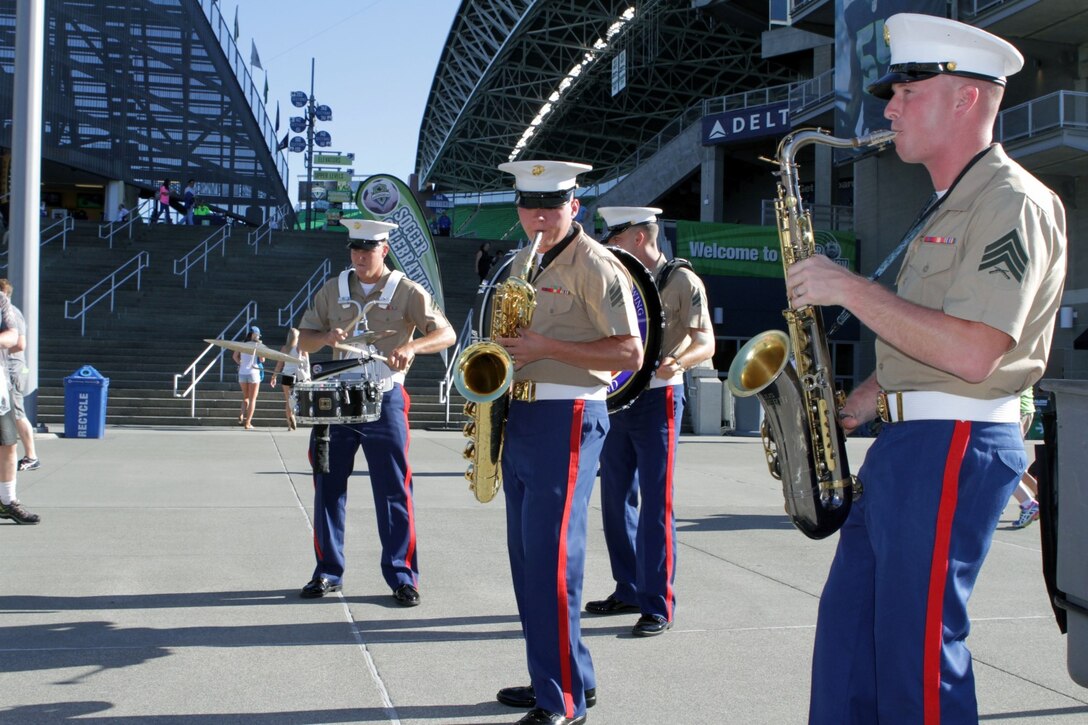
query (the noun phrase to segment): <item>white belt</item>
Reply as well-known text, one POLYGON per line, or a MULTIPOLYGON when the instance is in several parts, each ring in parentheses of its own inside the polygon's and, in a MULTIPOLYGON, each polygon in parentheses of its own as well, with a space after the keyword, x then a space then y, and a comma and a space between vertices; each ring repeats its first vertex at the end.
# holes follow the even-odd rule
POLYGON ((655 375, 651 380, 649 386, 650 389, 661 388, 665 387, 683 385, 684 381, 684 376, 683 372, 675 374, 672 378, 662 379, 655 375))
POLYGON ((538 382, 532 381, 516 381, 514 385, 513 396, 514 400, 529 402, 544 400, 599 400, 603 401, 607 399, 607 387, 602 385, 598 386, 580 386, 538 382))
POLYGON ((899 422, 919 420, 967 420, 979 422, 1020 423, 1019 396, 1011 396, 988 400, 972 398, 946 393, 926 391, 887 392, 881 390, 877 404, 879 418, 885 422, 899 422))

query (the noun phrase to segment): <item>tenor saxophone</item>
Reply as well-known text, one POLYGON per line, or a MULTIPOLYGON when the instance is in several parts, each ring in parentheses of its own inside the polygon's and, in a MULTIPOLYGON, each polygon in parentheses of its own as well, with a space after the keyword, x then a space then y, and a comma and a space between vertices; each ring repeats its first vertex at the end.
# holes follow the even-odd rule
POLYGON ((517 337, 518 329, 529 327, 536 304, 534 288, 527 280, 542 238, 542 232, 538 232, 531 245, 525 263, 497 287, 492 299, 492 310, 487 337, 466 347, 457 359, 453 380, 455 387, 466 399, 464 413, 469 419, 464 428, 464 435, 469 439, 463 455, 470 462, 465 475, 477 500, 483 503, 491 501, 501 487, 501 451, 515 363, 508 352, 492 338, 517 337))
MULTIPOLYGON (((838 530, 847 518, 853 498, 860 493, 860 487, 850 472, 843 432, 837 417, 843 398, 834 388, 833 367, 819 307, 807 305, 795 309, 791 306, 783 312, 790 335, 772 329, 755 336, 739 350, 729 370, 727 384, 733 395, 740 397, 757 396, 764 410, 761 434, 770 474, 782 482, 786 510, 796 528, 812 539, 823 539, 838 530)), ((802 205, 795 157, 800 149, 813 143, 840 148, 882 147, 895 138, 893 131, 879 131, 853 139, 836 138, 817 130, 802 130, 786 136, 778 146, 776 158, 778 180, 775 207, 783 267, 786 271, 795 262, 816 254, 811 215, 802 205)))

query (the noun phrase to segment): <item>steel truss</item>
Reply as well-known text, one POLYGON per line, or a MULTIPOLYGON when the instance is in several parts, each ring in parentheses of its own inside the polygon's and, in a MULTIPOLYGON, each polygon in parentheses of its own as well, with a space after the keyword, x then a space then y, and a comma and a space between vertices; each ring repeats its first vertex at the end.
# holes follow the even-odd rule
MULTIPOLYGON (((198 181, 198 194, 210 203, 244 215, 249 207, 269 208, 289 203, 284 178, 198 0, 51 0, 46 6, 42 157, 78 170, 148 189, 169 178, 181 187, 189 177, 198 181)), ((15 0, 0 0, 0 101, 10 114, 13 95, 15 0)), ((5 123, 0 143, 10 147, 10 127, 5 123)))
MULTIPOLYGON (((434 183, 439 190, 470 192, 503 189, 510 183, 495 167, 508 159, 518 140, 564 77, 632 3, 627 0, 464 0, 452 27, 433 82, 419 136, 416 165, 420 186, 434 183)), ((725 24, 713 14, 691 7, 691 0, 647 0, 637 4, 637 15, 564 94, 518 158, 558 158, 593 163, 594 171, 581 177, 585 184, 604 177, 678 115, 703 99, 795 80, 796 72, 760 58, 758 35, 725 24), (614 97, 611 91, 612 58, 626 50, 626 88, 614 97)))

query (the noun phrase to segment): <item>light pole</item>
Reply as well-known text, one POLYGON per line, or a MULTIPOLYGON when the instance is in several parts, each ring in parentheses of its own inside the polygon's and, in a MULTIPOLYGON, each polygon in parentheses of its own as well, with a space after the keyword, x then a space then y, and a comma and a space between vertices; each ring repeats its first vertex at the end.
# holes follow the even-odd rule
POLYGON ((314 145, 327 146, 331 144, 331 136, 325 131, 315 133, 315 125, 317 121, 332 121, 332 111, 328 105, 318 105, 314 94, 315 74, 315 59, 311 57, 311 88, 308 96, 302 91, 292 91, 291 102, 296 107, 305 109, 305 117, 292 117, 289 122, 291 130, 297 133, 306 130, 306 139, 296 135, 289 141, 289 151, 294 152, 305 152, 305 164, 307 172, 306 195, 306 219, 308 228, 312 226, 313 180, 313 163, 314 145))

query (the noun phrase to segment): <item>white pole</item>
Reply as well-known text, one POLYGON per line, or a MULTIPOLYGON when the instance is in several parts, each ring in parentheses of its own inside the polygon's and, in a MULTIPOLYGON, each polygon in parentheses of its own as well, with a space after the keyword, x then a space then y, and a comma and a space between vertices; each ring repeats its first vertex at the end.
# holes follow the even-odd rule
POLYGON ((14 97, 12 132, 11 205, 10 269, 16 305, 23 311, 27 324, 27 345, 25 354, 29 377, 25 400, 27 415, 32 424, 36 421, 38 381, 40 196, 43 63, 45 0, 17 0, 16 17, 14 97))

